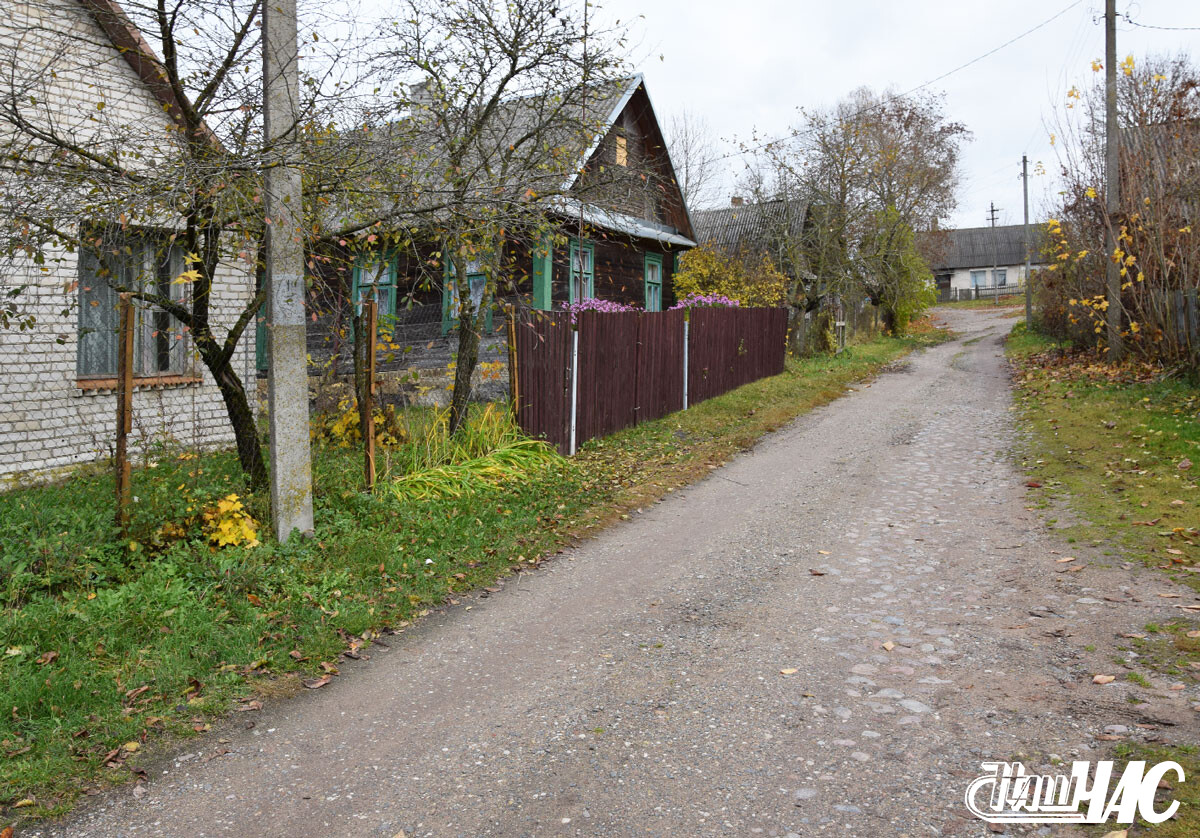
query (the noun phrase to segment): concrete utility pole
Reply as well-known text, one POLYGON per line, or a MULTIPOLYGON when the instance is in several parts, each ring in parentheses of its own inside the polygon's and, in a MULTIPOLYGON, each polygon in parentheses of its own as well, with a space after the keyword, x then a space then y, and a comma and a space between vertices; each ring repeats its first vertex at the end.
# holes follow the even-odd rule
POLYGON ((1114 261, 1113 256, 1117 244, 1114 227, 1116 216, 1119 210, 1119 145, 1117 109, 1116 15, 1115 6, 1116 0, 1106 0, 1105 23, 1106 49, 1105 67, 1106 79, 1106 127, 1105 206, 1107 218, 1105 243, 1106 251, 1106 282, 1108 307, 1106 312, 1107 338, 1110 360, 1120 360, 1123 355, 1120 265, 1114 261))
POLYGON ((267 326, 269 362, 270 475, 272 524, 277 540, 286 540, 294 530, 309 534, 313 528, 312 487, 304 306, 303 250, 300 233, 302 193, 297 136, 299 109, 298 40, 296 0, 266 0, 263 7, 264 126, 271 157, 279 163, 267 169, 264 180, 266 227, 266 278, 268 289, 267 326))
POLYGON ((1028 176, 1027 156, 1023 154, 1022 162, 1023 198, 1024 222, 1023 237, 1025 253, 1024 280, 1025 284, 1025 321, 1027 329, 1032 329, 1032 293, 1030 273, 1031 269, 1031 244, 1029 231, 1028 176))
POLYGON ((989 219, 993 231, 992 235, 993 241, 993 265, 991 277, 991 282, 994 292, 994 302, 997 306, 999 302, 999 285, 997 276, 998 268, 998 242, 995 230, 999 210, 994 206, 994 202, 990 202, 989 219))

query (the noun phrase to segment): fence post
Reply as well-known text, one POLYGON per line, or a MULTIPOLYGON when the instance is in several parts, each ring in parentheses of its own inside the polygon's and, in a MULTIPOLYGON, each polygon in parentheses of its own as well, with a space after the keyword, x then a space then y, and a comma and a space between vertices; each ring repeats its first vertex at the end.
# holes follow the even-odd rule
POLYGON ((373 491, 375 480, 375 444, 374 399, 376 375, 377 333, 377 302, 373 292, 364 303, 363 316, 365 320, 364 361, 365 379, 363 389, 361 411, 361 423, 364 446, 364 467, 365 485, 368 492, 373 491))
POLYGON ((688 387, 689 365, 689 339, 690 317, 690 309, 685 308, 684 313, 683 336, 683 358, 682 407, 683 411, 688 409, 688 387))
POLYGON ((508 312, 508 326, 507 330, 509 375, 510 381, 510 397, 514 422, 519 423, 519 373, 518 366, 516 321, 517 311, 515 307, 510 306, 508 312))
POLYGON ((129 505, 131 497, 131 470, 128 454, 128 436, 132 429, 133 355, 134 343, 134 311, 130 293, 120 293, 119 298, 119 324, 117 370, 117 429, 115 445, 116 493, 116 522, 122 533, 126 532, 129 521, 129 505))
POLYGON ((579 348, 578 324, 572 324, 571 373, 569 431, 569 455, 573 456, 576 452, 577 412, 578 392, 578 370, 579 348))

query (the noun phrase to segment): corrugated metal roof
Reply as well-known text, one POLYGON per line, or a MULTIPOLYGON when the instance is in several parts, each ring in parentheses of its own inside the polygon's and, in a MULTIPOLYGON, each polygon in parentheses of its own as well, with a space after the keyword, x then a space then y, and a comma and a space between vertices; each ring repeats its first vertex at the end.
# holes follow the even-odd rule
MULTIPOLYGON (((930 267, 935 272, 973 268, 989 268, 994 265, 1007 266, 1024 264, 1026 253, 1023 224, 1006 226, 966 228, 943 231, 947 238, 944 258, 930 267)), ((1030 224, 1033 263, 1041 263, 1036 242, 1039 234, 1036 225, 1030 224)))
POLYGON ((802 229, 805 211, 805 205, 798 201, 775 200, 756 203, 749 203, 713 209, 693 211, 692 216, 698 241, 702 243, 710 243, 722 250, 731 253, 743 250, 771 250, 772 240, 783 234, 798 235, 802 229))
POLYGON ((561 197, 552 202, 553 211, 567 217, 578 219, 581 214, 585 224, 638 238, 653 240, 681 247, 696 247, 696 242, 662 225, 655 224, 647 220, 605 209, 592 204, 583 204, 575 198, 561 197))

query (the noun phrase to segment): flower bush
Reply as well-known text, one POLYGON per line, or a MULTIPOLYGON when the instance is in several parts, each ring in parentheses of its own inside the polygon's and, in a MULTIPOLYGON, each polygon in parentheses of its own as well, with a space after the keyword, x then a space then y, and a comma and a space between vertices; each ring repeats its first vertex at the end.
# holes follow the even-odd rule
POLYGON ((609 313, 639 311, 640 307, 597 298, 588 298, 572 303, 562 303, 562 310, 570 313, 573 325, 581 312, 590 311, 609 313))
POLYGON ((709 294, 695 293, 690 293, 678 301, 669 310, 688 309, 698 307, 739 307, 739 301, 730 298, 722 294, 716 293, 709 294))

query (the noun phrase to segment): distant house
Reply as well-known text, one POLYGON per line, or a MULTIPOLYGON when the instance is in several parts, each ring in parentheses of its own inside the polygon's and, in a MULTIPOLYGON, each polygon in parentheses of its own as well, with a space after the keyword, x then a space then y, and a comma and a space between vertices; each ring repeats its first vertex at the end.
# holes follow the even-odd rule
MULTIPOLYGON (((636 305, 650 311, 668 309, 675 301, 672 281, 678 255, 695 245, 696 236, 643 75, 637 74, 599 92, 588 108, 605 115, 594 136, 575 139, 579 164, 557 196, 547 200, 545 214, 566 244, 510 240, 504 246, 504 274, 494 311, 506 305, 547 310, 590 297, 636 305)), ((317 317, 309 326, 309 356, 347 372, 351 354, 345 351, 352 304, 359 305, 365 285, 374 287, 383 326, 390 333, 392 348, 379 361, 381 371, 429 373, 446 366, 452 356, 458 309, 452 264, 441 258, 439 242, 432 240, 409 247, 407 252, 380 252, 377 257, 359 261, 348 281, 325 277, 315 290, 317 317)), ((504 358, 498 350, 501 319, 487 311, 481 359, 504 358)), ((466 265, 472 292, 481 295, 486 281, 481 267, 466 265)))
POLYGON ((802 234, 806 216, 806 206, 803 202, 783 199, 749 203, 739 197, 734 197, 729 206, 693 212, 698 243, 710 245, 730 256, 769 256, 777 268, 794 280, 798 269, 794 251, 802 234))
MULTIPOLYGON (((0 486, 111 454, 115 434, 117 357, 117 296, 109 280, 159 293, 187 304, 188 286, 172 281, 183 271, 184 253, 172 240, 173 229, 125 226, 99 211, 74 246, 52 249, 43 260, 20 256, 4 266, 6 286, 23 288, 15 299, 37 321, 34 330, 0 329, 0 486)), ((111 126, 143 131, 146 150, 172 127, 170 112, 179 106, 170 87, 163 83, 150 47, 114 0, 93 0, 56 4, 14 0, 0 19, 0 62, 10 74, 27 73, 38 80, 35 88, 0 88, 0 147, 14 136, 20 123, 26 138, 43 131, 70 137, 83 149, 100 148, 114 139, 111 126), (107 107, 105 120, 96 119, 98 101, 107 107)), ((221 394, 210 374, 195 358, 189 333, 170 314, 154 305, 135 304, 133 445, 169 438, 193 446, 232 443, 233 435, 221 394)), ((211 297, 213 325, 231 325, 254 295, 254 272, 242 262, 221 261, 211 297)), ((45 186, 23 181, 19 167, 9 167, 0 177, 5 194, 13 197, 45 186)), ((234 352, 234 367, 243 376, 253 377, 253 347, 247 339, 234 352)))
MULTIPOLYGON (((1025 280, 1026 243, 1024 225, 968 228, 943 231, 942 256, 931 264, 940 295, 944 299, 975 289, 998 289, 1023 287, 1025 280)), ((1035 241, 1031 246, 1031 267, 1035 269, 1045 264, 1035 241)), ((1029 231, 1031 238, 1038 235, 1037 226, 1031 223, 1029 231)))

